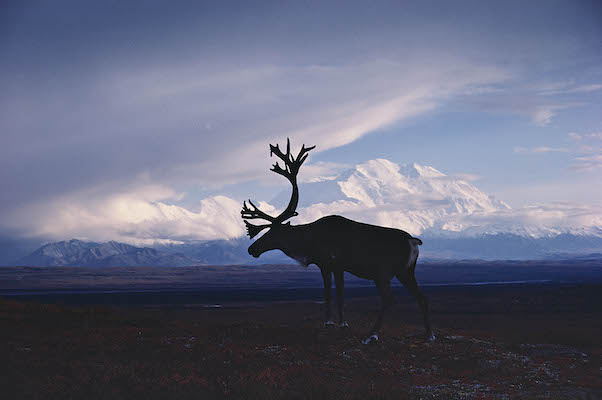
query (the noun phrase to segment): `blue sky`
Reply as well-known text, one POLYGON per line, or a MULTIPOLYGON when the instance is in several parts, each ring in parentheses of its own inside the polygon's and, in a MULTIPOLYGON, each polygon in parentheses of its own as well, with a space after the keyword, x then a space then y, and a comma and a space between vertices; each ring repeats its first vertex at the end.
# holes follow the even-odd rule
POLYGON ((202 198, 223 194, 238 201, 247 196, 268 200, 286 186, 269 173, 268 143, 291 137, 294 143, 318 144, 305 170, 325 174, 374 158, 430 165, 446 173, 470 179, 474 185, 517 208, 528 204, 564 201, 596 206, 602 198, 602 16, 602 4, 596 1, 336 2, 128 2, 44 1, 28 3, 4 1, 0 14, 0 130, 3 144, 0 154, 0 235, 63 238, 75 236, 106 238, 112 235, 111 221, 122 230, 124 217, 130 223, 144 220, 147 206, 158 201, 196 211, 202 198))

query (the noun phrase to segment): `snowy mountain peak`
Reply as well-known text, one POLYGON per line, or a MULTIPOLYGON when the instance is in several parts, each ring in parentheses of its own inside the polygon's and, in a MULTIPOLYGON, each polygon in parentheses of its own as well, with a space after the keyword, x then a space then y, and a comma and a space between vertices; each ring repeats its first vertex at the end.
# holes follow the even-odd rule
POLYGON ((399 170, 399 166, 391 161, 384 159, 376 159, 374 160, 370 160, 359 165, 351 169, 366 176, 370 176, 374 178, 385 178, 385 180, 388 176, 395 175, 399 170))
POLYGON ((345 172, 335 179, 336 180, 341 192, 346 198, 355 200, 363 204, 368 207, 373 207, 385 204, 394 198, 414 193, 415 191, 408 182, 407 178, 399 173, 399 165, 383 159, 376 159, 358 165, 354 168, 345 172))
POLYGON ((331 201, 343 200, 356 202, 370 208, 385 205, 392 205, 398 203, 406 209, 429 208, 435 203, 445 208, 448 212, 469 213, 477 211, 505 209, 510 208, 507 204, 495 200, 467 182, 444 174, 433 167, 416 164, 400 165, 384 159, 375 159, 358 165, 342 173, 333 180, 337 185, 314 182, 302 185, 302 206, 307 206, 318 203, 324 203, 324 198, 331 201), (318 192, 320 199, 315 199, 312 195, 318 192))
POLYGON ((411 164, 405 164, 398 167, 401 174, 409 178, 417 179, 421 177, 426 178, 432 178, 445 177, 446 175, 434 168, 430 166, 425 166, 415 163, 411 164))
MULTIPOLYGON (((305 183, 300 185, 300 207, 306 209, 301 211, 303 222, 307 222, 329 214, 343 214, 355 219, 386 226, 396 227, 418 234, 432 228, 457 231, 464 229, 462 222, 448 221, 450 216, 500 212, 509 209, 508 205, 489 196, 467 182, 447 175, 432 167, 415 163, 400 165, 385 159, 375 159, 357 165, 344 171, 333 179, 305 183)), ((284 190, 271 203, 282 209, 287 203, 290 195, 289 190, 284 190)))

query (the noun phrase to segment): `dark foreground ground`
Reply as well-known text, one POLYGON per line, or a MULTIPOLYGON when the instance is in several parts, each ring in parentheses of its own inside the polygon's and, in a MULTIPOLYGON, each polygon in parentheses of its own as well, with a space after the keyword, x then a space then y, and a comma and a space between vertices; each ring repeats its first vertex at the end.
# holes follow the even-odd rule
MULTIPOLYGON (((365 346, 360 343, 373 321, 379 298, 351 294, 346 306, 349 329, 321 328, 320 304, 311 299, 282 302, 273 301, 224 303, 220 309, 180 302, 161 305, 142 305, 124 307, 91 305, 81 306, 39 303, 22 297, 0 298, 0 391, 6 399, 166 399, 250 398, 256 399, 602 399, 602 285, 568 284, 425 287, 431 303, 438 341, 425 343, 417 305, 400 288, 396 289, 400 301, 388 315, 380 344, 365 346)), ((55 301, 47 297, 37 301, 55 301)))

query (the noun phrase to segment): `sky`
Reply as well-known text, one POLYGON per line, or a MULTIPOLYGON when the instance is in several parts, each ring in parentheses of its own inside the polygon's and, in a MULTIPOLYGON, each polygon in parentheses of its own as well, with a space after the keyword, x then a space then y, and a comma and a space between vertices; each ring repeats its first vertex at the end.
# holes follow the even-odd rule
POLYGON ((224 238, 241 234, 241 223, 237 215, 242 199, 270 200, 287 185, 270 171, 268 143, 284 143, 288 136, 297 147, 302 143, 317 146, 301 172, 301 179, 330 175, 367 160, 382 158, 401 164, 416 162, 462 178, 515 208, 544 203, 576 204, 580 207, 599 207, 602 200, 602 5, 597 1, 467 1, 273 2, 61 1, 4 1, 0 7, 0 229, 0 237, 62 241, 73 237, 101 240, 118 239, 136 241, 224 238))

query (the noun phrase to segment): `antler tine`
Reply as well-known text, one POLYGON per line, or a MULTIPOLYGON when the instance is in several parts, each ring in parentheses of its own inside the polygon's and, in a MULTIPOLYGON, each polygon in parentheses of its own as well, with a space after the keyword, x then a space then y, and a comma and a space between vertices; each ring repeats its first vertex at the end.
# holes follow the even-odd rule
POLYGON ((266 228, 270 228, 272 224, 254 225, 245 220, 244 223, 245 223, 248 236, 252 239, 264 229, 266 228))
POLYGON ((279 158, 287 165, 291 163, 292 161, 292 157, 290 153, 290 142, 287 141, 287 152, 286 154, 282 153, 282 152, 279 147, 279 144, 276 144, 276 146, 270 144, 270 157, 274 154, 279 158))
POLYGON ((278 162, 275 163, 271 169, 272 171, 277 173, 285 177, 291 181, 292 177, 290 166, 292 163, 291 159, 292 157, 290 153, 290 142, 291 141, 287 140, 287 153, 284 155, 280 149, 278 143, 276 146, 270 145, 270 157, 274 154, 284 162, 284 168, 280 167, 278 162))
POLYGON ((308 155, 307 153, 312 150, 316 147, 315 145, 308 148, 305 148, 304 143, 297 157, 297 161, 300 167, 303 163, 308 157, 308 155))
POLYGON ((251 200, 248 200, 252 208, 249 208, 245 202, 243 202, 243 207, 241 211, 241 217, 245 219, 263 219, 269 221, 273 223, 276 218, 269 215, 260 210, 251 200))
POLYGON ((285 177, 290 180, 290 172, 287 167, 286 164, 284 169, 280 167, 280 166, 277 161, 272 167, 270 170, 285 177))
POLYGON ((307 158, 309 154, 306 154, 317 146, 312 146, 307 148, 303 145, 296 158, 290 153, 290 139, 287 137, 287 150, 286 154, 282 153, 278 144, 276 146, 270 145, 270 157, 274 154, 284 162, 285 166, 283 169, 277 162, 273 165, 272 171, 284 176, 291 181, 296 178, 300 167, 307 158))
POLYGON ((286 156, 287 154, 287 161, 288 159, 291 163, 294 162, 294 159, 290 151, 290 140, 287 136, 287 151, 286 156))

